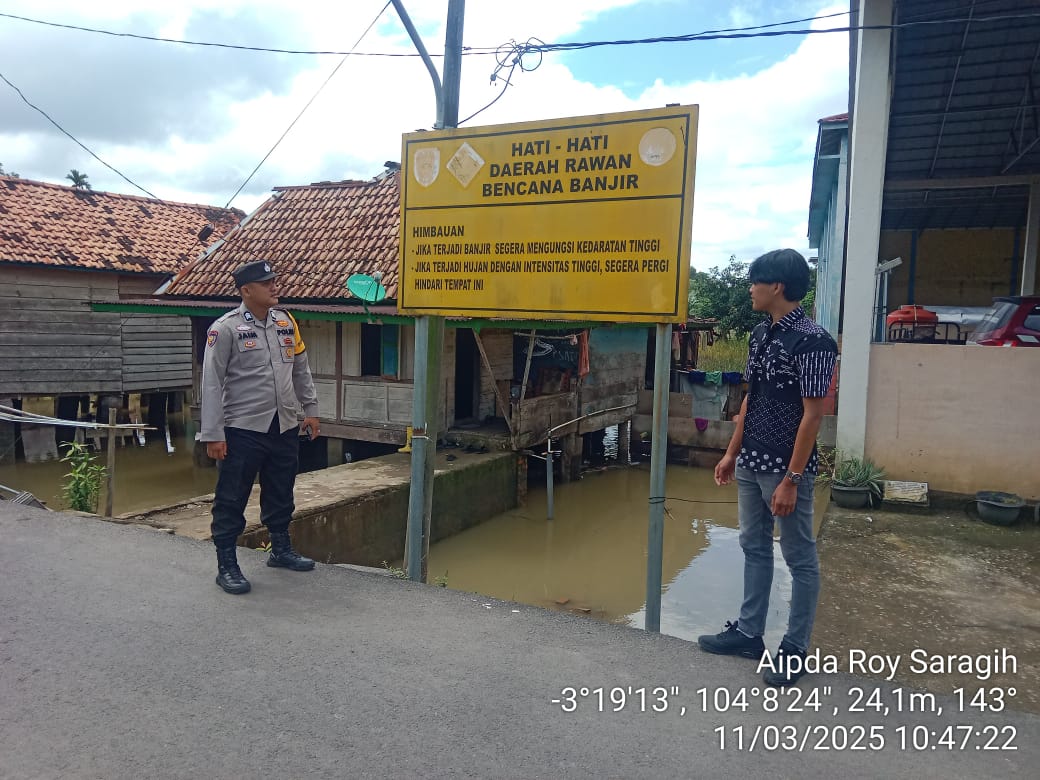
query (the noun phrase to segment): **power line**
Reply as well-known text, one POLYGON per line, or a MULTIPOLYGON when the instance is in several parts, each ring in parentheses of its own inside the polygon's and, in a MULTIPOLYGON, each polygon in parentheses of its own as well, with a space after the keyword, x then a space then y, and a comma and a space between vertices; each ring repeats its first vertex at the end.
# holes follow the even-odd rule
MULTIPOLYGON (((0 77, 20 98, 28 106, 40 114, 57 129, 92 157, 132 186, 144 193, 154 200, 165 203, 165 201, 131 179, 112 165, 107 162, 68 131, 44 110, 30 101, 18 86, 11 82, 1 71, 0 77)), ((228 201, 224 208, 229 208, 231 204, 279 145, 346 61, 352 52, 346 52, 340 61, 282 134, 228 201)), ((358 46, 390 4, 388 0, 356 42, 354 48, 358 46)), ((0 17, 7 17, 13 15, 0 13, 0 17)))
MULTIPOLYGON (((7 13, 0 13, 0 17, 44 26, 116 37, 156 42, 267 53, 319 56, 324 55, 346 55, 382 57, 417 57, 421 55, 413 52, 356 52, 352 51, 291 49, 233 44, 209 41, 198 41, 115 31, 43 20, 7 13)), ((494 50, 474 50, 463 53, 477 54, 491 54, 494 50)), ((444 54, 434 54, 430 56, 440 57, 444 54)))
MULTIPOLYGON (((316 56, 331 55, 344 55, 382 57, 405 57, 412 58, 422 56, 414 52, 366 52, 326 50, 311 50, 256 46, 209 41, 199 41, 116 31, 44 20, 7 13, 0 13, 0 17, 44 26, 116 37, 156 42, 267 53, 316 56)), ((845 11, 761 25, 710 30, 677 37, 675 41, 694 40, 704 35, 746 32, 826 19, 846 15, 850 12, 845 11)), ((497 55, 502 47, 464 47, 463 55, 497 55)), ((565 43, 546 45, 573 47, 583 44, 565 43)), ((649 43, 660 42, 665 39, 650 38, 643 41, 649 43)), ((609 42, 593 42, 593 45, 609 45, 609 42)), ((442 57, 443 53, 430 55, 442 57)))
MULTIPOLYGON (((990 22, 1040 19, 1040 11, 966 18, 926 19, 913 20, 890 25, 861 25, 818 29, 806 28, 779 30, 773 28, 849 15, 845 11, 755 26, 725 28, 675 36, 547 44, 533 37, 523 44, 511 42, 492 49, 465 47, 463 54, 496 54, 498 66, 492 76, 493 83, 507 66, 510 72, 503 78, 504 88, 492 101, 463 121, 467 121, 497 102, 511 84, 510 77, 517 66, 526 71, 539 66, 524 67, 523 60, 524 55, 579 50, 607 46, 621 46, 731 39, 740 39, 819 34, 865 30, 896 30, 927 25, 969 23, 976 25, 990 22), (514 54, 511 62, 503 61, 503 51, 514 54)), ((343 55, 340 62, 230 199, 226 207, 232 202, 291 130, 349 56, 419 57, 416 53, 365 53, 356 51, 357 47, 385 11, 389 1, 366 29, 350 51, 295 50, 177 39, 120 32, 54 22, 0 12, 0 17, 52 27, 112 36, 168 43, 273 53, 309 55, 343 55)), ((0 78, 28 105, 100 163, 131 185, 156 200, 162 200, 106 162, 66 130, 46 112, 28 100, 19 88, 0 73, 0 78)))
POLYGON ((678 43, 717 40, 767 38, 794 35, 808 35, 875 30, 899 30, 913 27, 968 23, 975 25, 984 23, 1040 19, 1040 11, 983 17, 932 19, 903 22, 889 25, 853 25, 820 29, 804 28, 785 30, 765 30, 764 27, 779 26, 790 23, 779 23, 746 29, 758 32, 743 32, 736 28, 726 31, 714 31, 674 36, 662 36, 649 38, 557 43, 545 45, 537 48, 543 52, 572 51, 607 46, 622 46, 661 43, 678 43))
MULTIPOLYGON (((849 15, 847 11, 755 26, 725 28, 675 36, 661 36, 648 38, 556 43, 542 45, 536 50, 544 52, 578 50, 607 46, 641 45, 659 43, 678 43, 713 40, 746 39, 847 32, 866 30, 897 30, 929 25, 972 23, 977 24, 1005 21, 1040 19, 1040 11, 959 18, 919 19, 887 25, 861 25, 819 29, 803 28, 788 30, 777 30, 773 28, 849 15)), ((46 26, 117 37, 176 44, 259 52, 298 55, 349 55, 367 57, 419 57, 417 53, 395 52, 347 52, 331 50, 308 50, 253 46, 209 41, 197 41, 114 31, 37 19, 8 13, 0 13, 0 17, 46 26)), ((500 47, 464 47, 463 55, 487 55, 497 53, 500 47)), ((439 57, 443 54, 430 54, 439 57)))
POLYGON ((355 43, 351 52, 347 52, 318 89, 307 102, 285 130, 227 202, 225 208, 231 207, 230 205, 288 134, 318 96, 350 56, 352 52, 361 42, 390 5, 390 0, 385 4, 355 43))
POLYGON ((0 78, 10 87, 14 90, 26 105, 38 112, 62 133, 75 143, 92 157, 134 187, 145 193, 153 199, 159 201, 163 200, 132 180, 116 168, 105 161, 69 132, 41 108, 30 102, 19 88, 10 81, 1 71, 0 78))

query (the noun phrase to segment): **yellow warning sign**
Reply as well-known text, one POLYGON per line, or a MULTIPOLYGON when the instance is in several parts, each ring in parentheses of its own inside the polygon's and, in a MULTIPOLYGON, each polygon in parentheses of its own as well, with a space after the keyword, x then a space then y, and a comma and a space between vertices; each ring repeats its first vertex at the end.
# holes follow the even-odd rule
POLYGON ((645 322, 686 321, 698 109, 697 105, 537 122, 406 134, 403 138, 401 245, 398 304, 401 312, 422 315, 645 322))

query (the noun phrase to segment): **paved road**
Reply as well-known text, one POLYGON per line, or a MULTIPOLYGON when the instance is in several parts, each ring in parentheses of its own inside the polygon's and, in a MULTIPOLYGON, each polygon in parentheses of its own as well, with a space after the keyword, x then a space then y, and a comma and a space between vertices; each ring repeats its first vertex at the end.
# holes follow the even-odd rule
MULTIPOLYGON (((0 778, 473 777, 488 778, 872 777, 1031 776, 1040 762, 1040 718, 1023 714, 956 714, 953 700, 940 698, 944 715, 848 714, 850 688, 876 689, 876 682, 843 675, 816 675, 802 680, 801 692, 820 691, 821 712, 763 713, 752 661, 704 655, 687 641, 327 565, 305 575, 266 568, 260 552, 240 551, 255 590, 244 598, 227 596, 214 585, 214 556, 208 543, 0 502, 0 778), (639 712, 634 700, 621 712, 598 712, 592 698, 579 699, 574 713, 549 702, 565 687, 677 686, 667 712, 639 712), (1016 728, 1018 751, 976 751, 986 738, 971 736, 966 750, 899 750, 900 726, 911 736, 957 724, 1016 728), (887 746, 882 751, 811 750, 873 725, 887 746), (704 712, 696 690, 720 691, 720 703, 743 690, 753 702, 748 711, 704 712), (815 726, 803 750, 761 750, 778 735, 795 740, 815 726), (719 749, 718 727, 726 729, 726 749, 719 749), (743 751, 736 746, 738 728, 745 728, 743 751)), ((894 703, 891 685, 879 694, 894 703)))

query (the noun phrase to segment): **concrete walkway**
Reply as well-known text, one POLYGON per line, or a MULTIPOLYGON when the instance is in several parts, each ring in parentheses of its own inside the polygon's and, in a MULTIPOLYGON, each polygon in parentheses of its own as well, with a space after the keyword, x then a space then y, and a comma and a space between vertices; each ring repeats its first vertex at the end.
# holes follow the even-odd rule
MULTIPOLYGON (((410 483, 411 454, 395 453, 297 475, 294 493, 297 516, 319 513, 341 504, 352 504, 388 490, 407 487, 410 483)), ((213 494, 206 494, 172 505, 141 512, 126 513, 116 518, 116 522, 144 525, 167 530, 177 535, 202 540, 209 539, 213 494)), ((504 456, 502 452, 471 453, 460 450, 438 451, 435 460, 435 478, 445 473, 471 468, 504 456)), ((247 533, 260 528, 259 483, 253 487, 245 512, 247 533)))
POLYGON ((897 713, 894 686, 843 674, 815 674, 779 698, 780 712, 766 712, 752 661, 710 656, 679 639, 332 566, 301 574, 266 568, 261 552, 239 551, 255 590, 247 596, 229 597, 215 586, 212 546, 192 539, 0 502, 0 774, 3 778, 458 777, 504 778, 867 777, 1033 776, 1040 761, 1040 717, 1018 713, 959 712, 954 698, 936 697, 943 714, 897 713), (640 712, 634 695, 621 712, 598 711, 594 696, 578 697, 574 713, 553 702, 567 688, 667 688, 668 710, 640 712), (858 688, 879 694, 890 714, 849 712, 858 688), (947 727, 972 726, 951 732, 959 747, 931 749, 947 727), (984 751, 985 744, 1003 745, 1010 738, 1018 750, 984 751), (804 705, 818 695, 820 711, 804 705), (697 689, 711 691, 704 707, 697 689), (912 750, 914 735, 927 749, 912 750), (747 712, 736 703, 746 695, 747 712))

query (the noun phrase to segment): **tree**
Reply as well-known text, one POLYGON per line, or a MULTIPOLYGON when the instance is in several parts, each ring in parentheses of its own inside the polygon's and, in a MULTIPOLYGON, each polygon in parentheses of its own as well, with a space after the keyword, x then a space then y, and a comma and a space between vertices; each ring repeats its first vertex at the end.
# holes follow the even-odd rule
POLYGON ((745 335, 762 320, 762 315, 753 311, 748 290, 747 270, 749 264, 737 261, 731 254, 726 268, 714 268, 706 272, 691 271, 689 302, 691 314, 698 317, 718 320, 723 334, 745 335))
POLYGON ((90 190, 90 185, 88 180, 88 176, 86 173, 82 173, 75 169, 71 169, 65 178, 71 181, 74 188, 90 190))
POLYGON ((19 178, 19 174, 14 172, 7 172, 5 171, 2 163, 0 163, 0 175, 9 177, 14 178, 19 178))
POLYGON ((801 304, 807 315, 815 319, 814 312, 817 281, 817 267, 814 263, 810 263, 810 282, 808 290, 801 304))
MULTIPOLYGON (((719 320, 719 330, 724 334, 742 336, 748 334, 764 317, 752 309, 748 288, 747 270, 750 264, 737 261, 735 256, 731 255, 727 266, 722 269, 714 268, 707 272, 691 271, 689 301, 689 311, 693 316, 719 320)), ((817 271, 815 265, 810 265, 810 286, 801 304, 808 315, 812 317, 815 298, 817 271)))

